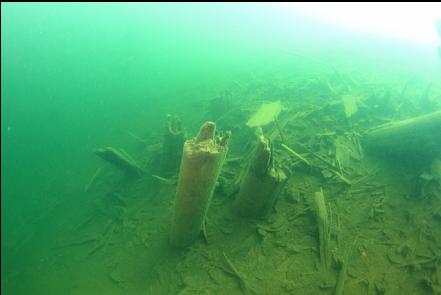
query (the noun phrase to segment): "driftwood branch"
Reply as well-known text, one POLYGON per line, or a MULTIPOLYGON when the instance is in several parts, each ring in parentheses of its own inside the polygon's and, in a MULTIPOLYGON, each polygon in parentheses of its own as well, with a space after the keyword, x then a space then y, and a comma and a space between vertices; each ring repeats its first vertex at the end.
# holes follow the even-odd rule
POLYGON ((117 149, 113 147, 108 147, 104 148, 98 149, 93 152, 98 156, 103 159, 124 171, 129 175, 134 175, 138 176, 142 174, 143 171, 133 158, 126 152, 122 149, 117 149))

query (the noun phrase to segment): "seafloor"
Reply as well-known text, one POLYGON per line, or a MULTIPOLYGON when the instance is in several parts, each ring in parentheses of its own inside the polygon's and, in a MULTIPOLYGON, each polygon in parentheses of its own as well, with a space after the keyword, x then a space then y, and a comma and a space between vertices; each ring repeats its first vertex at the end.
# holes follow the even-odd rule
POLYGON ((128 177, 117 168, 97 158, 97 173, 91 171, 92 181, 85 184, 86 188, 35 222, 39 232, 29 232, 26 238, 6 249, 15 260, 12 269, 2 270, 4 294, 437 294, 441 294, 441 198, 439 157, 440 145, 429 151, 408 146, 398 150, 366 147, 362 141, 370 129, 378 125, 431 113, 440 109, 441 88, 410 80, 404 83, 385 82, 374 77, 359 77, 335 71, 315 78, 286 77, 279 75, 256 77, 243 81, 235 81, 202 100, 200 105, 187 105, 185 99, 175 103, 182 105, 182 113, 178 115, 189 138, 193 137, 202 123, 207 120, 216 122, 218 130, 232 130, 230 146, 206 219, 206 239, 201 238, 188 248, 177 251, 168 244, 176 187, 176 177, 162 175, 158 170, 162 149, 164 122, 146 126, 144 134, 131 134, 132 148, 128 151, 145 172, 139 177, 128 177), (245 219, 236 217, 230 209, 239 187, 241 172, 245 169, 256 139, 255 132, 245 124, 262 103, 280 101, 283 107, 277 120, 263 126, 263 132, 273 143, 275 165, 288 175, 288 179, 269 215, 261 219, 245 219), (317 221, 313 205, 313 195, 322 188, 329 210, 331 265, 326 271, 320 263, 317 221), (307 162, 285 149, 282 144, 299 153, 307 162))

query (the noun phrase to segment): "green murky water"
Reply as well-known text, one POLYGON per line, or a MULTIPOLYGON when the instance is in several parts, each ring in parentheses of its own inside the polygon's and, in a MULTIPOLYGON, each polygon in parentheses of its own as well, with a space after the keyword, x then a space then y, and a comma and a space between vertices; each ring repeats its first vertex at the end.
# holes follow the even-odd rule
POLYGON ((187 4, 165 3, 59 4, 1 3, 1 287, 3 294, 441 294, 441 162, 440 158, 441 60, 436 45, 425 45, 348 30, 276 4, 187 4), (186 249, 174 249, 169 243, 182 145, 172 146, 166 140, 166 114, 174 115, 183 132, 183 138, 192 139, 205 121, 215 121, 218 132, 232 131, 229 147, 206 214, 204 237, 199 237, 186 249), (287 177, 263 218, 242 218, 232 211, 259 132, 269 139, 272 167, 287 177), (323 267, 319 232, 320 222, 313 196, 322 189, 325 199, 329 235, 326 240, 330 266, 323 267), (113 147, 140 170, 137 176, 93 153, 98 148, 113 147), (280 102, 281 110, 258 130, 246 124, 262 104, 280 102), (403 132, 400 127, 379 138, 371 133, 375 126, 408 119, 412 120, 403 132), (173 168, 163 168, 174 152, 179 157, 173 168))

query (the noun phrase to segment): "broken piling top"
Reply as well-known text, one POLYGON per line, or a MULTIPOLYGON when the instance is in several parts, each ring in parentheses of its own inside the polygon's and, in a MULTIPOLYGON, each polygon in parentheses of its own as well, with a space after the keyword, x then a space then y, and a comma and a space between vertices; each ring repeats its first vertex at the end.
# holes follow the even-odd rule
POLYGON ((210 121, 206 121, 201 127, 197 136, 194 138, 185 142, 184 146, 184 150, 187 149, 191 149, 194 151, 204 151, 214 153, 223 151, 228 148, 228 142, 231 136, 231 132, 227 131, 220 137, 215 137, 216 128, 216 124, 210 121))
POLYGON ((196 142, 199 142, 214 138, 216 128, 216 124, 214 122, 208 121, 202 125, 196 138, 196 142))
POLYGON ((280 113, 282 109, 282 106, 279 100, 271 103, 263 103, 259 108, 251 117, 247 122, 246 125, 252 128, 253 127, 265 126, 275 120, 280 113))
POLYGON ((167 114, 166 117, 166 131, 173 135, 178 135, 183 134, 183 130, 182 128, 181 121, 175 116, 170 115, 172 114, 167 114))

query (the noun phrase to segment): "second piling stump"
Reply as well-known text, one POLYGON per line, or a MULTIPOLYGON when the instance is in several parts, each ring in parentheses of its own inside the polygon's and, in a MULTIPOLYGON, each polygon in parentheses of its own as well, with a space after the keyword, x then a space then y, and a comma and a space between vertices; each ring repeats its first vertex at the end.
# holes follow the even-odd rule
POLYGON ((234 203, 234 211, 239 215, 245 217, 262 217, 268 213, 275 201, 279 192, 286 180, 286 176, 281 170, 277 170, 274 166, 273 153, 269 140, 263 136, 259 136, 253 157, 241 182, 239 193, 234 203))

